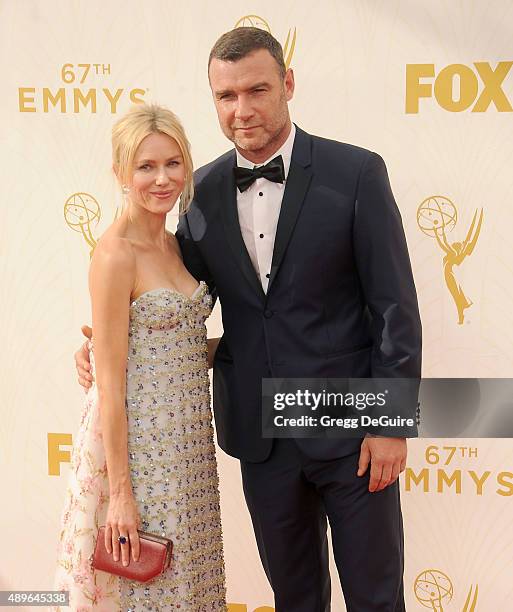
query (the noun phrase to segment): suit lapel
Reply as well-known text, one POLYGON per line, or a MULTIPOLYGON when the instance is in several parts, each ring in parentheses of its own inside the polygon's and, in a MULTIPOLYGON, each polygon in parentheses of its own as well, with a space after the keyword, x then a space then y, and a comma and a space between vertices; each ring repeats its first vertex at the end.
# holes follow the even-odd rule
POLYGON ((311 138, 308 134, 296 127, 296 133, 288 176, 280 211, 275 239, 268 292, 280 267, 310 183, 312 176, 312 172, 310 168, 311 160, 311 138))
POLYGON ((228 242, 235 258, 244 275, 252 287, 260 296, 263 302, 265 295, 261 283, 255 271, 241 233, 238 215, 236 195, 236 186, 233 171, 236 157, 234 151, 232 156, 231 156, 220 173, 218 186, 219 192, 221 214, 228 242))

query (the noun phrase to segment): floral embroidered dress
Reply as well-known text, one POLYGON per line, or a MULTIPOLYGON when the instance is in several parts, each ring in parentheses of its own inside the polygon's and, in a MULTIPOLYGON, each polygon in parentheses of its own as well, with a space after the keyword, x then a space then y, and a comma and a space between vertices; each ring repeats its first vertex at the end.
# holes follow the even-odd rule
POLYGON ((95 384, 88 392, 78 434, 75 439, 70 476, 62 522, 55 589, 70 591, 70 607, 61 610, 110 612, 173 611, 207 612, 226 610, 224 569, 217 472, 210 407, 205 320, 211 309, 211 298, 203 282, 190 298, 171 289, 162 288, 144 293, 130 304, 129 349, 127 367, 127 389, 128 449, 132 486, 142 522, 142 530, 171 538, 174 544, 171 567, 151 582, 143 585, 90 568, 98 527, 105 524, 109 493, 107 473, 95 384))

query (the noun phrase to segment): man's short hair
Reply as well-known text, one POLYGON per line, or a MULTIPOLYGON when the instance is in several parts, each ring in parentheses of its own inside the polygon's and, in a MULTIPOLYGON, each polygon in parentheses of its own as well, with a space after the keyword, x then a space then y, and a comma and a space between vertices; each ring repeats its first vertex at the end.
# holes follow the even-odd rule
POLYGON ((223 61, 235 62, 245 57, 256 50, 263 49, 267 50, 275 60, 278 66, 281 77, 284 78, 286 70, 281 44, 267 31, 253 27, 237 27, 221 36, 213 46, 209 56, 208 69, 213 58, 223 61))

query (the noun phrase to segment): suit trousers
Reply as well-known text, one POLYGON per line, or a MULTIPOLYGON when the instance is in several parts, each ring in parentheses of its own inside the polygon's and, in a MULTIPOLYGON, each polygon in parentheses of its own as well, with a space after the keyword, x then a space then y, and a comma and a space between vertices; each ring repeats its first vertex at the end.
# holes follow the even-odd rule
POLYGON ((404 612, 403 573, 403 532, 398 481, 381 491, 372 493, 368 491, 370 466, 365 476, 357 477, 359 453, 332 460, 320 461, 309 458, 292 439, 275 439, 269 459, 260 463, 241 462, 244 493, 252 521, 262 564, 274 592, 276 612, 329 612, 331 593, 328 555, 327 524, 329 520, 335 560, 348 612, 404 612))

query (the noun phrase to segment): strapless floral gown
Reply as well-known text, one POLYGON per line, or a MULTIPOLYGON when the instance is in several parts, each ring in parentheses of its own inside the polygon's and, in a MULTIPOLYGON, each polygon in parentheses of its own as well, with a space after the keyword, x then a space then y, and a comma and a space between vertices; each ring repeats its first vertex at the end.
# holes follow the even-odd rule
POLYGON ((171 538, 174 544, 171 568, 148 584, 135 583, 91 568, 91 559, 98 527, 105 523, 109 491, 95 384, 88 392, 78 433, 75 437, 69 483, 62 520, 55 589, 70 591, 70 607, 61 610, 110 612, 175 611, 207 612, 226 610, 224 569, 218 483, 210 405, 205 320, 211 309, 211 298, 202 282, 190 298, 170 289, 157 289, 145 293, 130 304, 129 349, 127 367, 127 409, 129 463, 134 494, 142 522, 142 530, 171 538))

